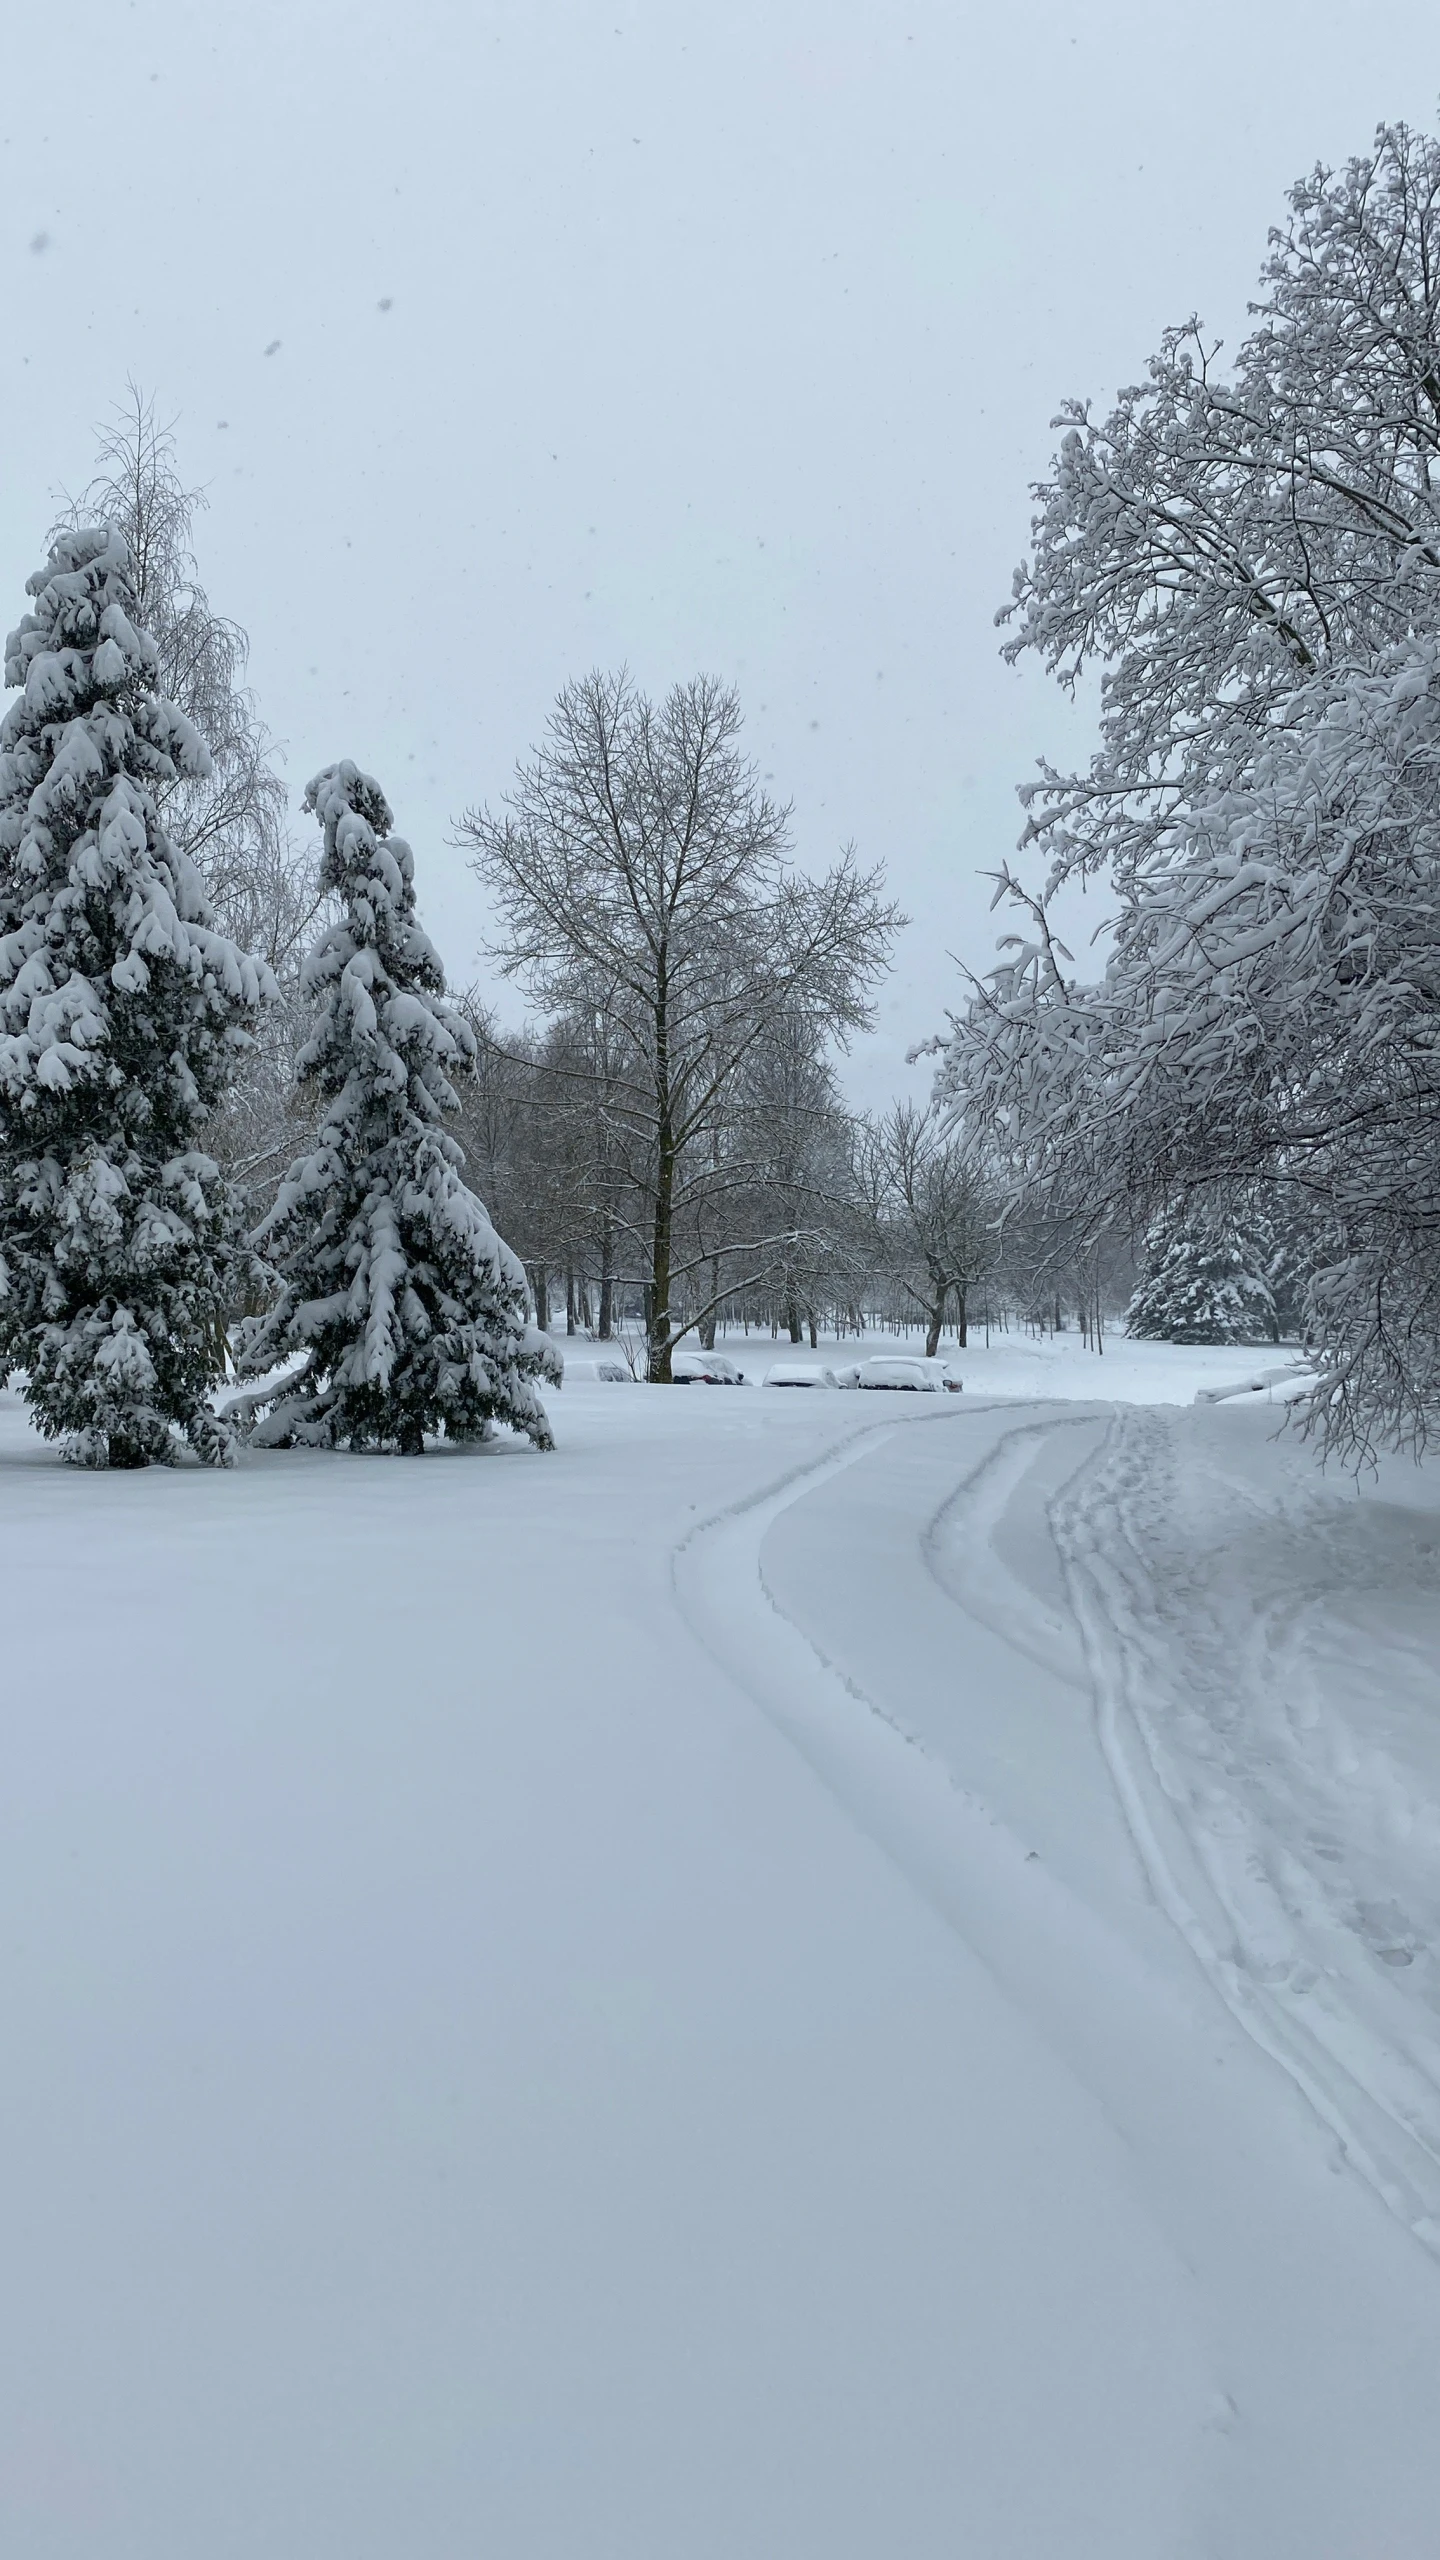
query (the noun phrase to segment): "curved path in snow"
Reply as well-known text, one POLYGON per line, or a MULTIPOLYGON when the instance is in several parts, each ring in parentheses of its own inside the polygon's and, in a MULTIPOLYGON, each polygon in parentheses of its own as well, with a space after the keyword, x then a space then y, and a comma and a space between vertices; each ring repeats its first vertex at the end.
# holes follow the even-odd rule
MULTIPOLYGON (((1127 2413, 1140 2440, 1165 2432, 1187 2486, 1171 2515, 1151 2485, 1106 2520, 1107 2540, 1070 2539, 1065 2553, 1200 2550, 1226 2560, 1418 2560, 1433 2547, 1440 2481, 1434 2414, 1440 2369, 1440 2290, 1433 2262, 1344 2162, 1334 2133, 1406 2222, 1423 2222, 1423 2178, 1398 2191, 1354 2128, 1369 2099, 1353 2084, 1351 2114, 1281 2025, 1149 1754, 1143 1699, 1160 1706, 1136 1632, 1154 1618, 1141 1551, 1146 1501, 1160 1497, 1166 1418, 1101 1407, 975 1407, 872 1430, 691 1534, 675 1557, 676 1595, 695 1637, 797 1748, 823 1785, 946 1923, 1023 2028, 1032 2065, 1050 2073, 1043 2100, 1057 2165, 1082 2220, 1101 2185, 1118 2176, 1138 2231, 1160 2237, 1183 2276, 1175 2289, 1108 2272, 1095 2300, 1094 2356, 1100 2369, 1129 2321, 1150 2318, 1160 2403, 1127 2413)), ((1070 2482, 1075 2513, 1113 2477, 1114 2445, 1097 2442, 1070 2482)), ((976 2105, 1013 2107, 1001 2057, 976 2044, 976 2105)), ((1386 2112, 1393 2153, 1409 2138, 1386 2112)))

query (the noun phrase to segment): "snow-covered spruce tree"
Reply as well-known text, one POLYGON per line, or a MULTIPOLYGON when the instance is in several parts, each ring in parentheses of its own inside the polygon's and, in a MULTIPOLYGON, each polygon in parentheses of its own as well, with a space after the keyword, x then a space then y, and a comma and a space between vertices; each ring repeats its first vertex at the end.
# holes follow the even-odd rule
POLYGON ((472 1062, 475 1036, 457 1006, 446 1000, 440 960, 416 920, 412 851, 390 832, 393 816, 377 784, 346 760, 315 777, 305 798, 324 828, 323 886, 343 909, 307 961, 304 979, 319 1016, 299 1063, 327 1099, 313 1149, 292 1165, 256 1240, 272 1254, 284 1282, 277 1306, 245 1330, 241 1373, 257 1378, 298 1354, 300 1365, 274 1387, 244 1399, 259 1445, 380 1447, 420 1453, 426 1432, 474 1440, 499 1420, 547 1449, 553 1442, 536 1379, 560 1379, 559 1357, 528 1319, 525 1272, 462 1179, 463 1151, 439 1123, 459 1106, 448 1072, 472 1062))
POLYGON ((1279 1334, 1273 1297, 1259 1264, 1261 1257, 1247 1253, 1243 1239, 1235 1229, 1214 1227, 1194 1218, 1158 1221, 1147 1240, 1147 1271, 1127 1310, 1126 1329, 1130 1337, 1187 1344, 1223 1345, 1274 1341, 1279 1334))
POLYGON ((111 528, 67 530, 27 586, 37 603, 7 640, 6 682, 25 688, 0 725, 0 1363, 25 1371, 29 1403, 43 1433, 67 1437, 67 1455, 90 1465, 136 1466, 175 1455, 177 1430, 210 1463, 227 1458, 233 1435, 211 1412, 207 1395, 225 1368, 225 1307, 251 1266, 230 1185, 195 1141, 275 984, 267 968, 216 932, 194 864, 172 844, 157 816, 155 796, 181 774, 204 776, 209 754, 196 729, 157 691, 157 651, 139 624, 130 551, 111 528))

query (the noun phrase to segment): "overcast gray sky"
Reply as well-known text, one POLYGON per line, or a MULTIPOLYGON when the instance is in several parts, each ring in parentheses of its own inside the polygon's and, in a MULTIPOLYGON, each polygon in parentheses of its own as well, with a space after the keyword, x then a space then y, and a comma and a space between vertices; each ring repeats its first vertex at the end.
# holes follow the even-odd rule
POLYGON ((379 777, 416 852, 422 908, 457 984, 478 973, 486 910, 446 834, 463 803, 498 796, 566 677, 624 660, 650 689, 705 668, 739 684, 752 753, 794 810, 799 858, 821 866, 846 838, 881 860, 913 920, 850 1085, 873 1101, 908 1079, 902 1058, 957 992, 950 951, 982 964, 996 932, 981 874, 1014 844, 1014 787, 1041 751, 1083 752, 1083 726, 1042 680, 1001 666, 995 630, 1062 394, 1108 395, 1139 372, 1163 325, 1196 309, 1233 339, 1289 179, 1365 146, 1381 116, 1431 124, 1440 72, 1438 21, 1420 0, 1208 0, 1208 6, 904 0, 527 0, 71 0, 8 17, 0 94, 4 407, 0 612, 14 622, 58 491, 89 476, 96 425, 132 377, 178 418, 181 467, 209 490, 201 563, 213 598, 250 630, 253 678, 297 796, 315 767, 349 753, 379 777))

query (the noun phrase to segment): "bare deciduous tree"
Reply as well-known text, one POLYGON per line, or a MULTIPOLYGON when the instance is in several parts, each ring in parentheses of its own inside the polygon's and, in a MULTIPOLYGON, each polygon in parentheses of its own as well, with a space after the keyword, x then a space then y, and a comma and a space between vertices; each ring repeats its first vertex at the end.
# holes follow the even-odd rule
POLYGON ((851 1205, 852 1120, 842 1103, 831 1060, 818 1052, 806 1017, 786 1011, 777 1016, 753 1051, 741 1089, 735 1131, 736 1153, 748 1162, 754 1190, 752 1221, 780 1238, 773 1278, 777 1316, 793 1343, 800 1343, 807 1329, 815 1346, 820 1305, 834 1301, 851 1205))
POLYGON ((713 1300, 774 1251, 776 1238, 717 1231, 696 1237, 697 1212, 738 1181, 727 1142, 739 1078, 768 1029, 785 1013, 806 1025, 815 1053, 870 1023, 868 989, 884 965, 899 916, 883 899, 881 873, 861 871, 850 851, 817 883, 789 866, 788 812, 767 798, 737 744, 741 713, 734 693, 709 677, 678 686, 656 706, 622 675, 595 674, 561 693, 546 734, 500 814, 468 810, 457 834, 498 903, 505 930, 497 955, 551 1016, 588 1008, 605 1024, 616 1082, 610 1120, 627 1138, 635 1199, 643 1218, 649 1376, 668 1382, 672 1347, 709 1309, 689 1285, 707 1262, 723 1260, 725 1277, 713 1300))
POLYGON ((901 1100, 880 1121, 865 1124, 860 1133, 858 1172, 880 1238, 881 1260, 926 1324, 926 1355, 935 1357, 947 1317, 954 1322, 960 1344, 966 1344, 970 1289, 996 1263, 999 1204, 972 1142, 941 1110, 901 1100))

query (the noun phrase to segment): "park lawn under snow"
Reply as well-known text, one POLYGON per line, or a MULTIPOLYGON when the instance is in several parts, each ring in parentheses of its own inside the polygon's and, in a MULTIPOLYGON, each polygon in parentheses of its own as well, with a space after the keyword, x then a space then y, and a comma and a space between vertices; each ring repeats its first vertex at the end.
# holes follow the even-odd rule
POLYGON ((29 2560, 412 2560, 482 2549, 516 2560, 951 2560, 1424 2560, 1440 2513, 1440 2083, 1435 1952, 1440 1921, 1440 1507, 1428 1474, 1391 1464, 1364 1486, 1320 1475, 1261 1400, 1194 1406, 1267 1356, 1009 1338, 961 1355, 963 1397, 602 1385, 572 1361, 550 1458, 512 1442, 412 1459, 257 1453, 235 1471, 80 1476, 35 1442, 13 1397, 0 1415, 7 1670, 0 1925, 7 2064, 0 2523, 29 2560))

